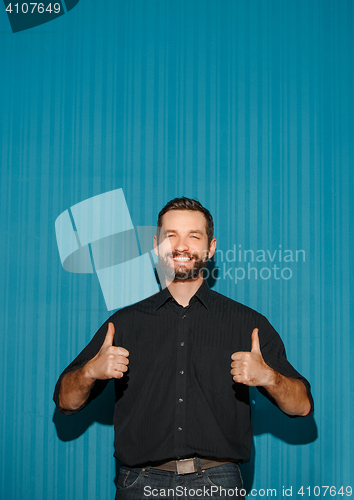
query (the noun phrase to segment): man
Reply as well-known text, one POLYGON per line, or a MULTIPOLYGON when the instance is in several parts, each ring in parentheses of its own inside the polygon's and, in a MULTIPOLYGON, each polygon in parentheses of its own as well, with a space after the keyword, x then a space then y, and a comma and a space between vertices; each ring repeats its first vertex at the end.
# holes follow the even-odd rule
POLYGON ((248 386, 255 386, 285 413, 294 416, 305 416, 311 413, 313 404, 309 384, 287 361, 281 339, 266 319, 255 311, 210 290, 201 273, 216 250, 216 241, 213 235, 213 220, 208 210, 195 200, 177 197, 168 203, 159 214, 154 249, 166 277, 166 287, 155 295, 113 314, 76 359, 62 374, 57 384, 54 400, 63 414, 75 413, 85 406, 102 391, 108 379, 115 379, 117 396, 114 417, 115 439, 115 455, 123 465, 118 478, 116 499, 131 499, 176 497, 191 498, 200 497, 225 498, 225 489, 232 498, 245 495, 237 463, 249 460, 252 443, 252 431, 248 386))

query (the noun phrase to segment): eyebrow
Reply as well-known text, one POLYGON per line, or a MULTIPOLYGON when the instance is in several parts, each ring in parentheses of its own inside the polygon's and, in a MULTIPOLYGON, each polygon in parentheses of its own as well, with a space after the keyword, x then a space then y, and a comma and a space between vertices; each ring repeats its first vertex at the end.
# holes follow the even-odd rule
MULTIPOLYGON (((188 230, 189 234, 194 233, 202 235, 204 235, 204 233, 202 231, 194 229, 188 230)), ((175 229, 164 229, 162 230, 166 232, 166 233, 169 232, 177 232, 177 230, 175 229)))

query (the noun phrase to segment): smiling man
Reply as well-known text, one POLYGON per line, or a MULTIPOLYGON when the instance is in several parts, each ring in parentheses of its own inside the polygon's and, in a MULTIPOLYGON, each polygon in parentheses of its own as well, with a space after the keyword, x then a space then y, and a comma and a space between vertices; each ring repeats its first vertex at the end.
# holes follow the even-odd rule
MULTIPOLYGON (((157 234, 154 239, 154 249, 159 258, 159 263, 166 277, 166 283, 171 293, 182 306, 188 306, 189 300, 196 292, 203 282, 202 270, 206 268, 208 260, 214 255, 217 241, 213 237, 213 225, 211 230, 207 226, 208 217, 212 218, 209 213, 205 216, 202 212, 195 210, 179 209, 175 207, 184 206, 188 203, 183 197, 182 202, 173 199, 159 214, 157 234), (169 209, 170 205, 176 208, 169 209)), ((195 201, 190 206, 196 206, 195 201)), ((211 218, 209 223, 213 224, 211 218)))
POLYGON ((292 416, 306 416, 312 412, 313 406, 309 383, 287 361, 283 344, 278 334, 264 317, 255 311, 211 290, 203 278, 203 271, 216 249, 212 215, 196 200, 178 198, 169 202, 159 213, 154 249, 165 275, 167 287, 155 295, 113 314, 96 334, 88 345, 62 374, 57 384, 54 399, 63 414, 76 413, 101 392, 109 379, 115 378, 117 396, 114 417, 115 439, 115 455, 123 465, 117 480, 116 499, 135 500, 151 497, 222 498, 245 496, 238 464, 249 460, 252 442, 252 429, 248 388, 254 385, 284 412, 292 416))

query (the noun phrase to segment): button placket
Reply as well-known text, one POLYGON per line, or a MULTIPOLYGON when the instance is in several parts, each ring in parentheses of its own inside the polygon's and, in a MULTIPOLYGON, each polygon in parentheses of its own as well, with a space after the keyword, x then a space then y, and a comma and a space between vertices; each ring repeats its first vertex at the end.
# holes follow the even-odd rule
POLYGON ((186 376, 188 350, 187 327, 188 323, 187 316, 184 311, 179 318, 177 345, 177 367, 176 386, 175 423, 176 427, 175 438, 175 455, 177 456, 183 454, 185 449, 185 432, 186 410, 184 402, 186 398, 186 376))

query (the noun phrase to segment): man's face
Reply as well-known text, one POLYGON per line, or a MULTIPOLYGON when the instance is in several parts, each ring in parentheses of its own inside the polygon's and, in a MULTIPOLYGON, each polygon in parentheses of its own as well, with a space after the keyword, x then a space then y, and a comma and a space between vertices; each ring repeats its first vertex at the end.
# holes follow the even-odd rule
POLYGON ((216 241, 214 238, 208 246, 208 239, 206 229, 206 220, 204 214, 196 211, 182 210, 172 210, 163 215, 162 221, 162 226, 158 243, 155 236, 155 254, 159 256, 159 263, 167 278, 172 281, 180 281, 193 280, 197 279, 202 269, 206 267, 208 259, 211 258, 215 251, 216 241))

